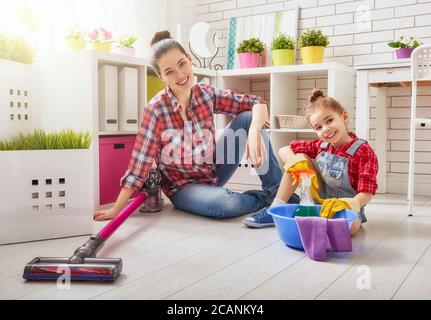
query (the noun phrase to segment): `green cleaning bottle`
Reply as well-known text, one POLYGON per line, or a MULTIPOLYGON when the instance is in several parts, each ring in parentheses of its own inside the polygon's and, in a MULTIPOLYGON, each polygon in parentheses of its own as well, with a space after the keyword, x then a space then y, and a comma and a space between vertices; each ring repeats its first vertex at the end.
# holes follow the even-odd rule
POLYGON ((306 172, 301 172, 300 176, 301 178, 300 199, 300 203, 298 207, 295 212, 295 216, 307 217, 311 216, 315 216, 319 217, 320 215, 317 208, 314 203, 311 192, 311 180, 312 176, 306 172))

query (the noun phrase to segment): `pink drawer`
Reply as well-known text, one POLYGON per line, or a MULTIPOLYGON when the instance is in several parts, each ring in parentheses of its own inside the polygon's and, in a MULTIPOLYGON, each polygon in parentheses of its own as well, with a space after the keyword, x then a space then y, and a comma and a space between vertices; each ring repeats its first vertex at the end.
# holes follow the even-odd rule
POLYGON ((132 135, 130 136, 100 137, 99 144, 99 160, 100 190, 100 205, 116 202, 115 201, 121 189, 120 182, 121 177, 124 175, 127 169, 130 158, 133 148, 136 135, 132 135))

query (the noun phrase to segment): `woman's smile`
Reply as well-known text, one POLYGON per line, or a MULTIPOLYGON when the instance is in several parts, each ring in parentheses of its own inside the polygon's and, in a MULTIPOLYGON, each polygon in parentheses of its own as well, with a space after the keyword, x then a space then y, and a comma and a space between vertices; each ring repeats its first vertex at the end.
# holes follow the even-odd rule
POLYGON ((188 84, 190 78, 189 76, 183 79, 176 83, 178 84, 176 85, 185 86, 188 84))

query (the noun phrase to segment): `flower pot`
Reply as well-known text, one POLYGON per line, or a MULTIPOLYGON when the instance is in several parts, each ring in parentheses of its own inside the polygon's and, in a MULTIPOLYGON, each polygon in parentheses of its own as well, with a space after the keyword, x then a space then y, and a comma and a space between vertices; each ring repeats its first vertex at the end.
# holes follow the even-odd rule
POLYGON ((92 44, 92 48, 95 50, 103 52, 110 52, 112 48, 112 47, 111 43, 105 43, 107 42, 102 43, 94 42, 92 44))
POLYGON ((0 151, 0 174, 1 178, 0 189, 2 204, 0 208, 0 245, 5 244, 68 237, 89 234, 93 232, 92 212, 94 212, 94 189, 93 180, 94 170, 91 150, 87 149, 70 150, 0 151))
POLYGON ((290 49, 281 49, 277 50, 273 50, 272 53, 272 60, 273 66, 277 66, 290 65, 294 64, 294 50, 290 49))
POLYGON ((65 39, 67 46, 70 50, 82 50, 86 48, 86 41, 83 39, 65 39))
POLYGON ((240 67, 241 68, 255 68, 260 66, 260 63, 261 55, 257 53, 241 53, 240 55, 239 53, 240 67))
POLYGON ((115 47, 113 50, 113 52, 119 54, 129 56, 135 56, 135 48, 119 47, 115 47))
POLYGON ((324 59, 324 57, 325 47, 321 46, 308 46, 310 47, 305 47, 301 48, 303 63, 304 64, 322 63, 324 59))
POLYGON ((410 59, 411 57, 411 55, 414 50, 413 48, 400 48, 396 50, 396 53, 397 59, 410 59))

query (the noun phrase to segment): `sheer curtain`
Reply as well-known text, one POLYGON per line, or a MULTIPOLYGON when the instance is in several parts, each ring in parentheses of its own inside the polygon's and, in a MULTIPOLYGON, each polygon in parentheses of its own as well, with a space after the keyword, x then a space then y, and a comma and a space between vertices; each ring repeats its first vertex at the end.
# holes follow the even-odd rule
POLYGON ((149 53, 149 42, 154 32, 170 27, 167 22, 168 4, 177 0, 15 0, 2 3, 0 13, 0 32, 6 32, 22 34, 37 48, 37 54, 43 54, 56 52, 65 50, 64 37, 73 26, 77 25, 82 29, 87 30, 102 27, 112 32, 114 37, 124 34, 132 34, 138 36, 138 42, 136 43, 137 55, 147 57, 149 53))

